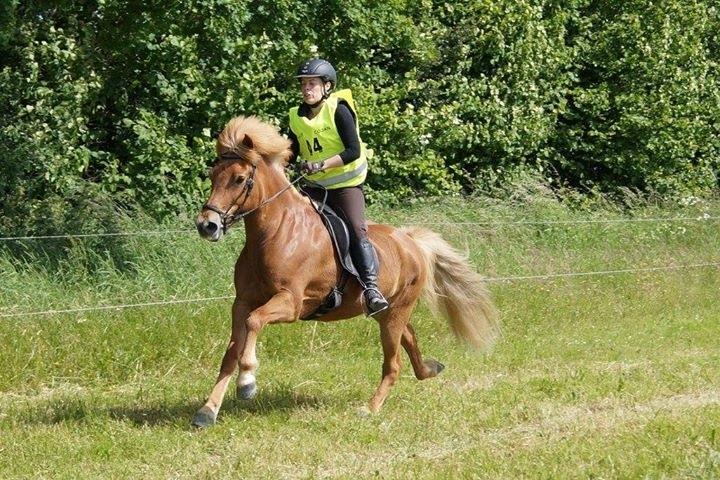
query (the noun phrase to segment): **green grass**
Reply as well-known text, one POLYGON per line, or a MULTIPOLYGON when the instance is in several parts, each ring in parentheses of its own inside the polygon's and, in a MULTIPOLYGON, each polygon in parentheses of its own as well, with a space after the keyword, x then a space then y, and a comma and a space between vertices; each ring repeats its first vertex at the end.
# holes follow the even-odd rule
MULTIPOLYGON (((211 389, 229 333, 229 301, 105 311, 53 316, 0 319, 0 478, 720 478, 720 304, 720 270, 715 268, 489 283, 502 317, 504 336, 489 355, 471 354, 453 340, 444 322, 419 307, 413 320, 423 353, 448 365, 440 377, 417 383, 407 363, 381 414, 366 418, 356 414, 379 382, 381 355, 375 322, 360 318, 333 324, 301 323, 266 328, 258 345, 260 393, 252 402, 241 402, 230 392, 214 428, 194 431, 188 423, 211 389)), ((493 222, 513 220, 571 220, 716 215, 718 203, 708 202, 681 209, 639 204, 627 211, 607 204, 572 210, 546 196, 534 196, 515 202, 452 200, 410 206, 399 211, 373 210, 373 218, 403 224, 427 222, 457 246, 467 248, 477 269, 489 277, 621 269, 720 261, 718 221, 563 225, 441 225, 436 222, 493 222)), ((22 261, 6 253, 0 259, 0 313, 230 294, 232 262, 244 239, 238 230, 216 246, 188 233, 168 237, 130 237, 107 245, 98 240, 75 240, 50 252, 28 243, 22 261)))

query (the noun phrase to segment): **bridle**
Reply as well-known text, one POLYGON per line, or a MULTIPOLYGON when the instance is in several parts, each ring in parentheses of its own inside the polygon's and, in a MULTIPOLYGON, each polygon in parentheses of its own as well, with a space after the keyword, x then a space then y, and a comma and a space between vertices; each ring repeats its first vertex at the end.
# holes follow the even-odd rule
MULTIPOLYGON (((207 202, 203 206, 201 210, 209 210, 219 214, 224 235, 229 228, 239 220, 259 209, 274 200, 307 176, 302 174, 288 185, 263 201, 255 207, 246 211, 242 211, 242 207, 248 199, 255 185, 254 178, 258 167, 252 163, 252 171, 249 177, 244 180, 242 189, 238 195, 225 211, 207 202), (231 215, 230 211, 234 207, 237 207, 231 215), (241 197, 244 197, 239 204, 241 197)), ((234 155, 224 155, 215 158, 215 162, 223 160, 243 160, 242 156, 234 155)))

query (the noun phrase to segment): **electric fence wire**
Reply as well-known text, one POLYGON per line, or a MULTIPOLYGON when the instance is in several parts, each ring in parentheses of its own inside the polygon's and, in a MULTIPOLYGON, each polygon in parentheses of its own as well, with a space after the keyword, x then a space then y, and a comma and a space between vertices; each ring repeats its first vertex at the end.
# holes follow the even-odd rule
MULTIPOLYGON (((698 217, 667 217, 645 218, 610 219, 560 220, 498 221, 494 220, 471 222, 456 222, 438 221, 408 222, 409 225, 468 226, 505 227, 509 226, 576 225, 619 224, 677 222, 707 222, 720 220, 720 216, 703 215, 698 217)), ((175 229, 171 230, 145 230, 122 232, 63 234, 28 236, 14 236, 0 237, 0 241, 8 242, 14 241, 52 240, 63 239, 74 239, 100 237, 125 237, 154 236, 170 234, 187 234, 196 233, 196 229, 175 229)))
MULTIPOLYGON (((596 271, 555 273, 535 275, 492 277, 485 277, 486 282, 506 282, 532 280, 547 280, 561 278, 582 277, 639 273, 646 273, 715 267, 720 269, 720 262, 706 262, 692 264, 634 268, 596 271)), ((158 301, 126 304, 102 305, 39 311, 20 312, 0 313, 0 318, 11 318, 56 315, 108 310, 122 310, 122 309, 195 303, 205 303, 214 301, 234 299, 233 295, 183 299, 174 299, 158 301)))

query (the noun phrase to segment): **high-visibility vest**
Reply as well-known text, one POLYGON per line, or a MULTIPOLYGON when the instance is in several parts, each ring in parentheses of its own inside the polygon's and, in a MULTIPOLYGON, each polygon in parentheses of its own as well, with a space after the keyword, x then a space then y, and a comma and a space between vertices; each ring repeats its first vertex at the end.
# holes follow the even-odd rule
MULTIPOLYGON (((333 93, 326 99, 318 114, 311 119, 298 115, 299 107, 292 107, 289 112, 289 121, 291 129, 298 139, 299 145, 299 155, 302 160, 310 162, 319 162, 342 152, 346 149, 339 135, 335 122, 335 114, 339 101, 344 101, 354 114, 356 131, 360 139, 359 128, 355 106, 350 89, 345 89, 333 93)), ((324 170, 306 177, 311 183, 323 186, 328 189, 334 189, 355 186, 362 184, 367 176, 368 158, 372 158, 372 152, 360 140, 361 151, 359 158, 345 165, 324 170)))

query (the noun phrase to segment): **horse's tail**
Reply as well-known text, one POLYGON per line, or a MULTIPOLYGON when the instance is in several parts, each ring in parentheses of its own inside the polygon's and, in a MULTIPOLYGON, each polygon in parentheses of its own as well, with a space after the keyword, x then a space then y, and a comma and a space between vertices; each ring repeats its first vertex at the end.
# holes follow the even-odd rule
POLYGON ((436 314, 441 313, 446 317, 455 336, 476 349, 488 349, 500 333, 499 320, 482 277, 471 268, 467 257, 455 249, 438 234, 427 229, 411 227, 401 229, 414 240, 420 247, 428 274, 424 295, 430 307, 436 314))

